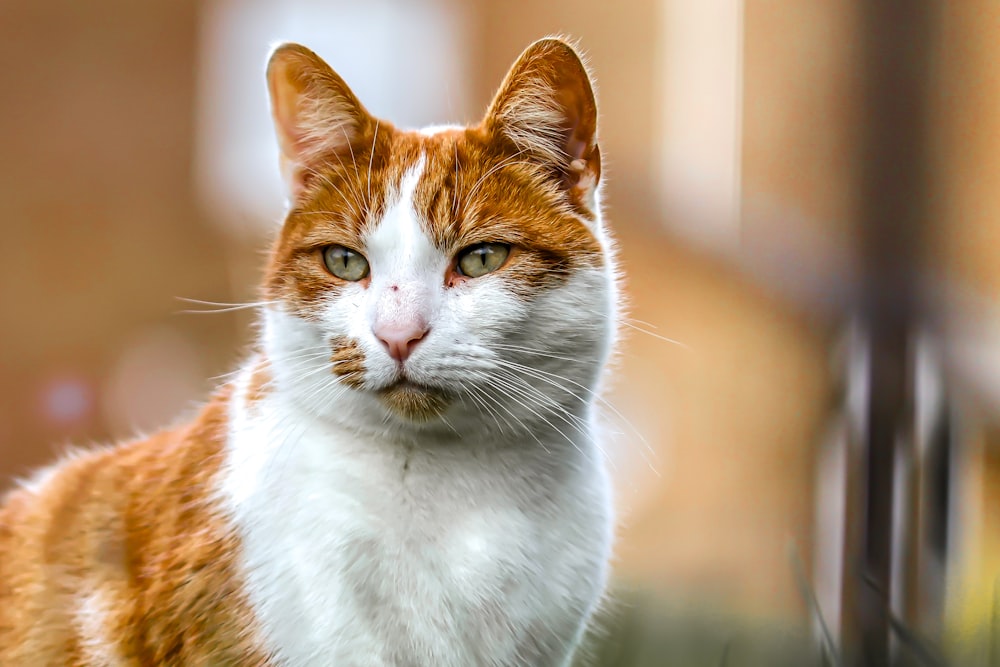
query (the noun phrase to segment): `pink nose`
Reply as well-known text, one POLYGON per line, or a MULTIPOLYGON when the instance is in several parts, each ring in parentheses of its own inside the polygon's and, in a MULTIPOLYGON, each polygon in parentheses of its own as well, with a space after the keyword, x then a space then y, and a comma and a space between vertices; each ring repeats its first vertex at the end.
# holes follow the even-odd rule
POLYGON ((391 357, 400 362, 404 362, 412 353, 416 347, 428 332, 428 327, 420 323, 415 323, 399 326, 386 325, 377 327, 373 330, 375 335, 385 346, 391 357))

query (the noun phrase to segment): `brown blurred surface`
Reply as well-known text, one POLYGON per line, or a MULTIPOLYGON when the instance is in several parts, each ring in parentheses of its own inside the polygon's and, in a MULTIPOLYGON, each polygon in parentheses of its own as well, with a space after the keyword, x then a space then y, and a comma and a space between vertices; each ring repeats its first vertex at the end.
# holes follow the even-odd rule
POLYGON ((938 211, 945 223, 936 226, 938 247, 944 251, 932 257, 955 278, 996 302, 1000 295, 1000 150, 1000 70, 996 65, 1000 50, 1000 6, 987 0, 971 0, 963 3, 945 3, 941 6, 940 49, 937 75, 940 87, 933 99, 932 117, 940 168, 938 174, 938 211))
POLYGON ((748 243, 782 234, 819 237, 828 252, 853 245, 852 234, 857 205, 856 174, 859 148, 857 123, 859 92, 857 21, 852 0, 813 3, 779 0, 775 2, 746 2, 745 11, 743 139, 743 164, 744 238, 748 243))
MULTIPOLYGON (((0 355, 0 447, 4 477, 51 458, 54 448, 69 440, 84 442, 125 435, 111 432, 102 399, 119 356, 153 327, 164 327, 191 341, 206 373, 217 370, 234 342, 232 321, 175 317, 177 295, 223 295, 228 292, 226 260, 219 239, 200 217, 192 195, 190 172, 197 5, 193 2, 158 0, 140 3, 109 1, 84 3, 56 1, 0 3, 0 55, 7 64, 0 73, 3 104, 0 113, 0 144, 4 147, 0 170, 0 207, 5 241, 0 247, 0 297, 4 346, 0 355), (81 415, 63 422, 46 418, 46 389, 56 382, 76 382, 89 397, 81 415)), ((175 411, 185 406, 169 395, 175 411)))

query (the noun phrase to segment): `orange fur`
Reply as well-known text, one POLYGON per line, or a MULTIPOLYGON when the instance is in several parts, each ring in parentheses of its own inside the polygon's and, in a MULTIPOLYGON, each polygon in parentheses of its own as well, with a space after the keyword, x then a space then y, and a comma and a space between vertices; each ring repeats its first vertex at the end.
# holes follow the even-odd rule
POLYGON ((254 368, 250 378, 246 393, 246 401, 249 406, 257 403, 263 399, 269 392, 271 383, 273 380, 267 359, 261 359, 254 368))
POLYGON ((237 562, 240 545, 205 490, 211 489, 221 461, 229 388, 222 390, 190 425, 115 449, 92 452, 67 461, 35 490, 22 488, 10 493, 0 514, 0 665, 122 665, 269 664, 256 639, 253 619, 243 599, 237 562), (87 601, 103 600, 98 609, 87 601))
POLYGON ((340 377, 343 383, 356 388, 363 385, 362 376, 364 372, 364 356, 354 341, 344 339, 332 342, 332 350, 331 361, 333 365, 332 372, 340 377))

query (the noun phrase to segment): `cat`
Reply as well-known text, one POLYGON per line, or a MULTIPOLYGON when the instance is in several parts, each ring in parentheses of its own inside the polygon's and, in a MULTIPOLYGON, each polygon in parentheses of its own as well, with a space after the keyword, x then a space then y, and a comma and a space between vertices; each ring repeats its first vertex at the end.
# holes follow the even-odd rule
POLYGON ((282 44, 270 56, 266 76, 289 206, 264 275, 257 345, 233 379, 219 387, 191 423, 127 444, 70 455, 10 491, 0 512, 0 665, 569 666, 606 589, 613 538, 612 496, 601 439, 597 399, 617 334, 618 289, 612 239, 602 219, 596 104, 591 79, 574 46, 558 38, 535 42, 515 62, 479 125, 404 131, 371 116, 338 74, 303 45, 282 44))

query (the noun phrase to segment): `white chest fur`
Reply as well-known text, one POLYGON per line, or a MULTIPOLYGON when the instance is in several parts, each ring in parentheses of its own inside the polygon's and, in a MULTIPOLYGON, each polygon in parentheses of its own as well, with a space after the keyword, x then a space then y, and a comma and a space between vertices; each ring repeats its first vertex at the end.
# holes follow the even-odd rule
POLYGON ((418 443, 408 446, 367 438, 295 415, 275 397, 265 398, 248 409, 236 400, 222 494, 242 539, 249 597, 271 649, 286 665, 390 666, 565 665, 604 587, 611 536, 608 483, 596 448, 583 436, 572 448, 557 435, 547 450, 532 440, 500 446, 418 443))

